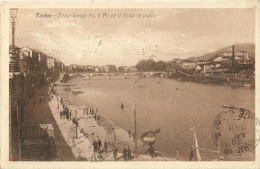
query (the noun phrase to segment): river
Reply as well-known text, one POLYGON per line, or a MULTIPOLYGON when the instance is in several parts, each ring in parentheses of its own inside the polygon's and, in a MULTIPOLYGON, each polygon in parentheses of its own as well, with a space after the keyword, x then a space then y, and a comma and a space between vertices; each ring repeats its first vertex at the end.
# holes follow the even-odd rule
MULTIPOLYGON (((78 103, 89 107, 98 108, 100 112, 104 114, 121 126, 126 130, 130 130, 134 133, 134 112, 136 104, 137 122, 137 132, 139 136, 145 131, 157 128, 161 128, 160 132, 156 134, 156 141, 155 146, 162 155, 169 157, 176 157, 176 150, 179 152, 183 159, 187 160, 189 156, 189 152, 193 142, 193 134, 190 128, 194 125, 197 129, 210 130, 213 128, 213 122, 218 113, 220 113, 224 104, 232 105, 245 108, 252 111, 255 111, 255 90, 246 88, 233 88, 229 86, 208 85, 188 82, 184 82, 163 78, 125 78, 121 77, 108 79, 100 77, 95 77, 88 79, 84 77, 71 80, 69 84, 77 84, 76 87, 85 93, 77 95, 78 103), (123 103, 125 106, 123 110, 119 107, 123 103)), ((198 140, 199 144, 205 148, 216 150, 217 147, 211 135, 206 133, 197 133, 198 140)), ((203 160, 211 160, 218 155, 210 152, 200 151, 203 160)))

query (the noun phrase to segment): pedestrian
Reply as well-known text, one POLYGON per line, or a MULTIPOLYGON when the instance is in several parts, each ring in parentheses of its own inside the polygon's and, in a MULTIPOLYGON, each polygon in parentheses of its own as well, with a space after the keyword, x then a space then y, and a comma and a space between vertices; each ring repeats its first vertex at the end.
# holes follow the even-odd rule
POLYGON ((101 159, 103 159, 103 151, 102 150, 98 150, 100 160, 101 159))
POLYGON ((189 161, 193 161, 192 160, 194 156, 194 153, 192 148, 190 148, 190 154, 189 161))
POLYGON ((69 113, 66 113, 66 119, 69 120, 69 113))
POLYGON ((127 149, 126 151, 125 146, 123 150, 123 155, 124 161, 127 161, 127 149))
POLYGON ((98 143, 97 143, 95 139, 94 138, 93 144, 92 144, 94 148, 94 153, 97 152, 98 143))
POLYGON ((117 155, 118 149, 116 147, 113 151, 113 155, 116 162, 117 160, 117 155))
POLYGON ((88 108, 86 108, 86 113, 88 116, 88 108))
POLYGON ((62 118, 65 118, 66 116, 66 112, 65 108, 62 112, 62 118))
POLYGON ((135 133, 133 133, 133 142, 135 142, 135 133))
POLYGON ((150 148, 150 152, 152 159, 154 156, 154 148, 153 144, 150 148))
POLYGON ((146 150, 145 154, 149 151, 151 155, 152 159, 154 155, 154 148, 152 144, 147 151, 146 150))
POLYGON ((100 116, 97 115, 96 119, 97 121, 97 125, 100 126, 100 116))
POLYGON ((131 130, 128 130, 129 138, 131 137, 131 130))
POLYGON ((130 148, 128 146, 127 151, 127 156, 128 160, 131 160, 132 159, 131 154, 130 148))
POLYGON ((96 114, 95 112, 94 118, 96 121, 96 114))
POLYGON ((102 145, 101 141, 102 140, 98 139, 98 146, 99 150, 102 145))
POLYGON ((71 119, 71 110, 69 113, 69 119, 71 119))
POLYGON ((158 150, 156 148, 154 152, 155 157, 159 156, 158 155, 158 150))
POLYGON ((106 154, 107 152, 107 145, 108 147, 107 142, 105 139, 104 146, 106 154))

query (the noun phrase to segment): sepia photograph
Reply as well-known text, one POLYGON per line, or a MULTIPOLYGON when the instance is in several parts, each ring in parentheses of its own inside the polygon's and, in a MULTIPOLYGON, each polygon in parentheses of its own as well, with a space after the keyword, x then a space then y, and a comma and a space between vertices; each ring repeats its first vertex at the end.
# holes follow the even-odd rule
POLYGON ((4 109, 1 113, 6 126, 5 141, 7 146, 5 156, 9 163, 18 162, 79 162, 85 166, 98 164, 129 165, 139 162, 170 162, 170 166, 179 163, 186 164, 204 162, 216 163, 233 162, 252 162, 251 168, 255 168, 259 150, 260 132, 260 122, 257 116, 257 95, 259 51, 258 47, 259 11, 259 4, 255 3, 241 7, 191 7, 180 7, 172 5, 161 7, 139 5, 121 7, 100 5, 100 7, 83 5, 72 6, 46 5, 36 7, 13 5, 2 5, 5 19, 3 23, 7 33, 0 36, 7 40, 3 49, 10 53, 0 56, 5 70, 6 89, 1 84, 1 92, 5 91, 4 109))

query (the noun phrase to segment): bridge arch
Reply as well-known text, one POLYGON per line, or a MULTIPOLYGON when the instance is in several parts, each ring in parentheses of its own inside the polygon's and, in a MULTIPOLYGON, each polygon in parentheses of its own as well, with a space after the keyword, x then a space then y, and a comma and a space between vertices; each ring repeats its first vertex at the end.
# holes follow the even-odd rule
POLYGON ((122 73, 113 73, 115 74, 111 74, 111 76, 123 75, 126 79, 127 78, 126 74, 122 73))
POLYGON ((89 75, 93 76, 105 76, 105 74, 101 73, 93 73, 89 75))
POLYGON ((162 74, 164 78, 166 77, 166 73, 162 72, 154 72, 152 76, 158 75, 159 73, 160 77, 162 74))
POLYGON ((144 77, 145 79, 147 77, 145 73, 141 72, 135 72, 137 73, 133 73, 133 75, 140 75, 144 77))

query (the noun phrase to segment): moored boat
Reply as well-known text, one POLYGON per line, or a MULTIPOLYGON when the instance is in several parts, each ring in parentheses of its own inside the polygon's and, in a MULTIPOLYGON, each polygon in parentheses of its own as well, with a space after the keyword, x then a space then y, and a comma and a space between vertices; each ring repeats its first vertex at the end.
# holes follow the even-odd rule
POLYGON ((150 133, 155 134, 159 132, 160 132, 160 128, 155 128, 157 129, 147 131, 147 132, 142 133, 141 138, 145 137, 146 135, 150 133))

